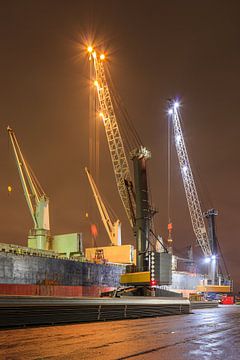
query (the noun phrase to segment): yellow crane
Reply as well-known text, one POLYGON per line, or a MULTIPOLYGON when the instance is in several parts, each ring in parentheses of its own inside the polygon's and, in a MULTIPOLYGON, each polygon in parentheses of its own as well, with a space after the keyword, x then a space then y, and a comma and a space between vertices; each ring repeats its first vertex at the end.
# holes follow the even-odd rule
POLYGON ((111 243, 111 245, 116 245, 120 246, 121 244, 121 221, 117 219, 114 223, 111 219, 104 203, 92 176, 87 168, 85 166, 85 171, 95 199, 102 221, 107 232, 111 243))

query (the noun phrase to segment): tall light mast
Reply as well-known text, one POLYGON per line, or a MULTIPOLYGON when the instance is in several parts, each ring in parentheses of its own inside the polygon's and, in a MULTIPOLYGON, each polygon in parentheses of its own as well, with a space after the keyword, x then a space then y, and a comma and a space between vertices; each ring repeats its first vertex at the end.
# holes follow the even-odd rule
POLYGON ((209 276, 213 284, 215 283, 216 271, 216 255, 215 250, 211 245, 204 221, 204 216, 201 207, 193 175, 191 168, 185 143, 181 126, 180 120, 179 103, 173 101, 168 112, 169 116, 171 120, 174 132, 174 140, 178 157, 184 187, 191 219, 193 230, 196 236, 197 241, 203 253, 206 258, 210 263, 210 272, 209 276))
MULTIPOLYGON (((121 135, 119 129, 110 93, 105 74, 104 66, 105 54, 100 55, 89 46, 88 48, 89 58, 94 63, 95 75, 95 80, 94 84, 96 87, 100 110, 100 115, 103 121, 107 138, 110 153, 117 185, 118 191, 128 218, 132 227, 134 226, 134 221, 132 215, 131 206, 129 203, 129 195, 125 183, 128 182, 132 182, 130 171, 121 135)), ((133 205, 134 209, 135 205, 133 205)))
POLYGON ((49 200, 42 187, 24 158, 19 145, 15 133, 9 126, 7 129, 11 142, 13 149, 18 170, 24 193, 24 195, 32 217, 34 225, 34 229, 30 230, 28 238, 28 246, 42 250, 47 250, 48 246, 48 239, 50 235, 49 212, 49 200))
POLYGON ((105 228, 107 232, 112 245, 116 245, 120 246, 121 244, 121 224, 119 220, 112 222, 105 205, 100 194, 91 174, 90 173, 86 167, 85 171, 87 175, 92 191, 98 207, 99 212, 105 228))

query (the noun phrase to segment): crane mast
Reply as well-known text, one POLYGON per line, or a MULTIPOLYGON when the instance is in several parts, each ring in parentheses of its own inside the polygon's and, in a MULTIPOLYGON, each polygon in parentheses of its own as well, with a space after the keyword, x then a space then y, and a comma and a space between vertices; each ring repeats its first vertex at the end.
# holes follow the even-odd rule
POLYGON ((93 60, 95 73, 95 83, 100 109, 100 115, 103 120, 112 162, 118 191, 126 213, 129 221, 133 228, 134 224, 132 206, 134 209, 135 214, 135 204, 129 204, 129 194, 125 184, 132 181, 129 167, 122 139, 116 118, 110 92, 106 78, 104 67, 104 60, 105 56, 103 54, 99 55, 90 47, 88 49, 89 55, 89 59, 93 60))
POLYGON ((112 222, 100 194, 91 174, 90 173, 86 167, 85 169, 86 173, 95 199, 104 225, 107 232, 112 245, 121 245, 121 224, 119 220, 116 220, 116 222, 112 222))
POLYGON ((174 139, 182 176, 185 191, 192 224, 194 233, 195 233, 198 244, 199 244, 204 255, 207 258, 213 255, 204 221, 203 215, 200 204, 195 183, 188 156, 180 122, 179 105, 177 102, 173 102, 169 111, 169 115, 172 122, 173 127, 174 131, 174 139))
POLYGON ((48 246, 48 241, 50 229, 49 218, 49 200, 36 177, 24 158, 15 134, 13 130, 9 126, 7 129, 13 149, 16 162, 18 170, 24 193, 25 198, 27 202, 34 225, 34 229, 30 230, 28 238, 28 243, 29 247, 38 248, 36 249, 46 250, 48 246))
MULTIPOLYGON (((170 271, 166 271, 166 280, 160 277, 161 270, 160 267, 166 265, 167 270, 171 270, 171 255, 164 253, 160 254, 155 251, 155 247, 149 236, 155 236, 151 229, 152 218, 155 213, 149 203, 149 199, 147 175, 147 161, 151 156, 151 152, 141 145, 141 142, 135 131, 128 121, 128 130, 135 138, 135 144, 131 150, 130 157, 133 162, 134 174, 134 188, 126 155, 123 142, 117 121, 114 105, 118 105, 118 101, 114 102, 115 98, 110 91, 107 80, 104 63, 105 54, 99 55, 90 45, 88 48, 89 60, 93 61, 95 73, 95 85, 97 90, 97 94, 100 111, 100 115, 103 120, 117 185, 119 194, 125 209, 128 218, 133 229, 136 240, 136 265, 131 272, 122 275, 120 282, 125 285, 132 285, 136 286, 137 294, 147 291, 146 285, 155 286, 158 282, 162 284, 169 284, 171 281, 170 271), (165 255, 165 259, 160 264, 160 256, 162 260, 165 255)), ((123 114, 121 107, 117 109, 123 114)))

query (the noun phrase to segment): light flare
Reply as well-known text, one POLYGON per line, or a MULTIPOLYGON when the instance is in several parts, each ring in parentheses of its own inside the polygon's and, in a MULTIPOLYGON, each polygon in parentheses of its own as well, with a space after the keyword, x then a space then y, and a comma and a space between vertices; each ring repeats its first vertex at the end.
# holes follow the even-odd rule
POLYGON ((211 259, 210 257, 207 257, 204 259, 205 263, 210 263, 211 259))
POLYGON ((87 49, 88 53, 90 53, 90 55, 93 51, 93 47, 92 46, 88 46, 87 49))
POLYGON ((104 115, 101 111, 99 114, 99 115, 104 121, 104 115))
POLYGON ((179 106, 180 105, 178 101, 175 101, 173 107, 174 105, 174 109, 177 109, 179 106))

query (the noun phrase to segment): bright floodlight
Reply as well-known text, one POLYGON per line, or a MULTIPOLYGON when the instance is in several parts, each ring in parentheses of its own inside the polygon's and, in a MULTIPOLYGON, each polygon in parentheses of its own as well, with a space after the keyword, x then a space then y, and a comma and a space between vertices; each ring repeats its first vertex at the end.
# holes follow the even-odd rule
POLYGON ((210 263, 211 259, 210 257, 207 257, 204 259, 205 263, 210 263))
POLYGON ((88 46, 87 50, 90 54, 91 52, 92 54, 93 48, 92 46, 88 46))
POLYGON ((174 107, 176 110, 179 106, 179 102, 175 101, 174 103, 174 107))
POLYGON ((212 255, 211 258, 214 262, 216 259, 216 255, 212 255))
POLYGON ((104 119, 104 115, 101 111, 99 114, 99 116, 103 119, 104 119))
POLYGON ((173 109, 171 108, 168 110, 168 114, 171 115, 173 114, 173 109))
POLYGON ((96 79, 94 82, 94 84, 98 89, 99 85, 97 80, 96 79))
POLYGON ((100 57, 101 60, 104 60, 105 59, 105 55, 103 54, 101 54, 100 57))

